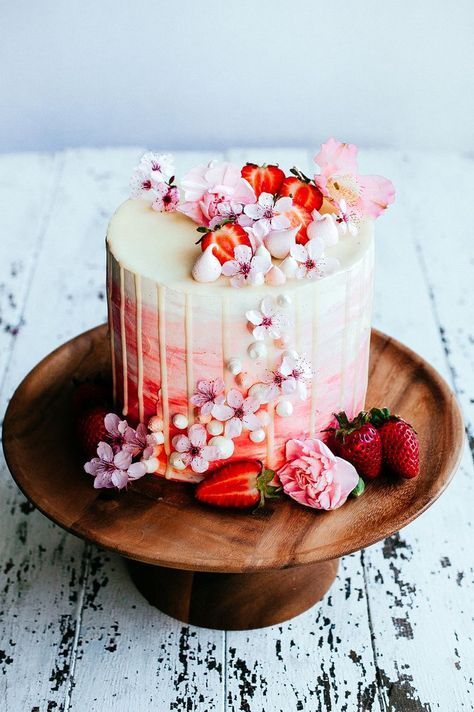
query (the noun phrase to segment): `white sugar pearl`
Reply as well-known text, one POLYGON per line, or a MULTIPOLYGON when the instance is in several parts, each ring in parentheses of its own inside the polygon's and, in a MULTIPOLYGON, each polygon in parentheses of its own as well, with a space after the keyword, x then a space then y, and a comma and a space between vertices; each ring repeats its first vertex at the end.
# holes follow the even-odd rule
POLYGON ((165 439, 164 436, 163 432, 159 431, 160 432, 153 432, 150 437, 150 440, 156 445, 161 445, 163 444, 165 439))
POLYGON ((170 465, 175 469, 178 470, 184 470, 186 466, 182 460, 181 458, 181 454, 177 452, 172 452, 169 458, 170 465))
POLYGON ((219 421, 215 420, 211 420, 207 425, 207 430, 210 435, 215 436, 221 435, 224 429, 223 423, 219 421))
POLYGON ((242 369, 242 363, 240 359, 236 358, 230 358, 227 365, 228 370, 232 373, 232 375, 236 376, 241 373, 242 369))
POLYGON ((182 430, 186 429, 188 425, 188 419, 184 414, 180 413, 174 415, 172 421, 174 426, 179 429, 182 430))
POLYGON ((164 426, 163 419, 156 415, 151 417, 148 423, 148 428, 151 432, 156 433, 162 431, 164 426))
POLYGON ((270 417, 267 411, 263 410, 260 411, 256 413, 256 414, 262 425, 262 426, 266 426, 268 425, 270 421, 270 417))
POLYGON ((267 354, 267 348, 264 343, 259 341, 255 341, 250 344, 248 348, 248 354, 251 359, 264 358, 267 354))
POLYGON ((229 438, 222 436, 217 436, 211 438, 207 444, 218 448, 220 459, 226 459, 232 456, 234 449, 234 442, 229 438))
POLYGON ((277 298, 277 302, 279 306, 284 307, 289 306, 291 303, 291 298, 288 294, 284 293, 280 294, 277 298))
POLYGON ((265 431, 261 428, 259 428, 249 433, 249 436, 250 440, 255 443, 260 443, 264 441, 266 436, 265 431))
POLYGON ((146 469, 146 472, 149 474, 155 473, 157 471, 159 464, 158 459, 154 457, 141 461, 145 464, 146 469))
POLYGON ((276 410, 277 414, 281 417, 286 417, 290 416, 293 412, 293 406, 291 402, 286 400, 282 400, 277 403, 276 410))

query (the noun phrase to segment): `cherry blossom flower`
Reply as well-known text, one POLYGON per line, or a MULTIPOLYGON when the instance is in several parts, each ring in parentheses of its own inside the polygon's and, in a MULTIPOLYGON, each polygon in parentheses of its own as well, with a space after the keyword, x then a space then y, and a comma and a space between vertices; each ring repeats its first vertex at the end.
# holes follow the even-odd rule
POLYGON ((290 395, 294 393, 296 389, 296 382, 294 378, 283 373, 281 367, 274 370, 268 371, 263 380, 264 387, 261 392, 261 403, 267 403, 272 401, 283 395, 290 395))
POLYGON ((292 247, 290 254, 299 264, 295 276, 299 279, 307 278, 312 280, 321 278, 334 272, 339 266, 339 261, 335 258, 324 256, 325 244, 321 238, 314 238, 306 243, 306 245, 297 244, 292 247))
POLYGON ((188 435, 180 434, 175 436, 172 440, 172 444, 176 451, 181 454, 181 459, 185 466, 190 466, 193 471, 197 473, 202 473, 208 470, 209 462, 219 459, 219 450, 216 446, 207 446, 207 432, 203 425, 198 424, 194 424, 188 428, 188 435))
POLYGON ((173 175, 174 169, 172 156, 168 154, 156 154, 149 152, 143 155, 131 178, 131 199, 151 198, 154 199, 156 188, 161 184, 168 182, 173 175))
POLYGON ((243 226, 245 231, 248 235, 252 246, 255 252, 260 246, 264 245, 264 238, 268 235, 270 231, 268 225, 262 221, 254 222, 249 218, 248 219, 253 223, 249 226, 243 226))
POLYGON ((336 215, 335 219, 338 226, 339 232, 343 235, 349 232, 350 235, 355 236, 358 234, 358 226, 360 222, 360 217, 354 209, 349 209, 345 199, 341 199, 339 202, 339 211, 336 215))
POLYGON ((179 200, 179 195, 178 188, 167 183, 161 183, 156 186, 155 191, 156 196, 152 204, 153 209, 159 212, 163 211, 170 212, 176 211, 179 200))
POLYGON ((309 361, 295 353, 285 353, 280 368, 281 372, 290 382, 292 378, 294 382, 294 388, 301 400, 306 400, 307 396, 307 383, 313 378, 313 373, 309 361))
POLYGON ((191 398, 190 400, 193 405, 200 408, 200 413, 203 415, 210 414, 216 405, 220 405, 225 402, 224 389, 224 381, 220 378, 212 380, 200 380, 197 384, 197 390, 191 398))
POLYGON ((259 408, 260 404, 258 399, 254 397, 249 397, 245 398, 239 390, 235 389, 231 389, 227 395, 227 404, 217 405, 213 411, 213 416, 218 420, 225 422, 225 436, 229 438, 239 437, 241 435, 243 428, 252 431, 261 427, 261 423, 255 413, 259 408))
POLYGON ((125 449, 119 450, 115 454, 110 444, 103 442, 99 442, 97 449, 97 456, 84 464, 84 471, 94 477, 94 488, 109 488, 116 487, 120 489, 124 488, 130 481, 141 478, 146 472, 146 467, 142 462, 132 463, 132 456, 130 452, 125 449))
POLYGON ((314 160, 320 166, 321 174, 314 176, 314 182, 327 198, 338 204, 342 199, 346 200, 348 206, 364 217, 376 218, 394 201, 395 191, 392 182, 380 176, 362 176, 358 174, 357 159, 357 147, 352 144, 341 143, 331 137, 321 148, 314 160))
POLYGON ((148 431, 146 427, 142 422, 137 426, 136 430, 129 426, 125 433, 125 442, 124 449, 130 452, 133 457, 140 456, 146 457, 145 452, 148 448, 152 448, 154 444, 153 436, 148 431))
POLYGON ((224 263, 222 269, 222 274, 231 278, 230 282, 233 287, 241 287, 245 285, 258 283, 260 279, 263 282, 263 276, 271 267, 271 260, 264 256, 254 255, 251 248, 246 245, 238 245, 234 250, 234 260, 230 260, 224 263))
MULTIPOLYGON (((185 202, 179 206, 179 210, 201 225, 207 226, 217 216, 222 216, 217 207, 223 203, 231 203, 243 205, 254 202, 256 199, 254 191, 246 180, 242 178, 240 168, 232 163, 215 161, 205 165, 200 165, 194 168, 185 175, 181 183, 184 193, 185 202)), ((239 216, 242 211, 238 214, 234 206, 233 212, 239 216)))
POLYGON ((106 439, 108 441, 115 453, 121 449, 125 443, 125 434, 129 426, 126 420, 120 420, 119 416, 114 413, 108 413, 104 419, 104 424, 108 434, 106 439))
POLYGON ((260 310, 251 310, 246 312, 246 317, 249 322, 255 326, 252 332, 254 338, 258 341, 262 341, 266 339, 278 339, 282 337, 284 331, 288 325, 288 318, 284 312, 278 308, 276 301, 270 297, 265 297, 260 304, 260 310))
POLYGON ((268 232, 271 230, 283 230, 290 227, 290 219, 284 214, 292 208, 292 199, 288 197, 279 198, 275 201, 274 196, 269 193, 261 193, 256 203, 245 205, 244 210, 245 214, 261 225, 268 232))

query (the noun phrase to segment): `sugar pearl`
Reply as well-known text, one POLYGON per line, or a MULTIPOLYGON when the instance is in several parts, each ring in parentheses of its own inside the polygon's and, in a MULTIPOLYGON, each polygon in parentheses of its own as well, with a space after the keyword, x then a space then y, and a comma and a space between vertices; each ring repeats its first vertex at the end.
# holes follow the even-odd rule
POLYGON ((211 438, 207 444, 218 448, 220 459, 226 459, 232 456, 234 449, 234 442, 229 438, 222 436, 217 436, 211 438))
POLYGON ((251 386, 252 380, 250 375, 246 372, 241 372, 236 378, 236 380, 237 384, 243 388, 247 389, 251 386))
POLYGON ((186 429, 188 425, 188 419, 185 415, 181 413, 176 413, 173 417, 172 421, 174 426, 179 429, 182 430, 186 429))
POLYGON ((186 466, 182 460, 181 458, 181 454, 177 452, 172 452, 169 458, 170 465, 175 469, 178 470, 184 470, 186 466))
POLYGON ((159 431, 160 432, 153 432, 150 436, 150 440, 156 445, 161 445, 163 444, 165 439, 164 436, 163 432, 159 431))
POLYGON ((145 464, 146 470, 146 472, 149 474, 155 473, 158 469, 159 463, 158 459, 154 457, 141 461, 145 464))
POLYGON ((266 436, 265 431, 261 428, 259 428, 249 433, 249 436, 250 440, 255 443, 260 443, 264 441, 266 436))
POLYGON ((207 430, 210 435, 215 436, 221 435, 224 429, 222 422, 215 420, 211 420, 207 425, 207 430))
POLYGON ((162 431, 164 426, 163 419, 156 415, 151 417, 148 423, 148 428, 151 432, 156 433, 162 431))
POLYGON ((282 293, 277 297, 277 301, 278 305, 282 307, 289 306, 291 303, 291 298, 288 294, 284 293, 282 293))
POLYGON ((291 402, 286 400, 282 400, 277 403, 276 410, 277 414, 281 417, 286 417, 290 416, 293 412, 293 406, 291 402))
POLYGON ((263 342, 255 341, 250 344, 248 348, 248 356, 252 359, 264 358, 267 354, 267 348, 263 342))
POLYGON ((229 370, 232 374, 232 375, 236 376, 241 373, 242 369, 242 363, 240 359, 236 358, 230 358, 227 364, 228 371, 229 370))

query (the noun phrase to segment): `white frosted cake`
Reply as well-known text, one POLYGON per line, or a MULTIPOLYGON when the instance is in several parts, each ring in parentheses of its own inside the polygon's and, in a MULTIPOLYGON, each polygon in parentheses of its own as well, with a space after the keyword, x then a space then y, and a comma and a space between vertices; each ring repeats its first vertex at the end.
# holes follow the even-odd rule
POLYGON ((168 156, 145 155, 135 174, 133 197, 120 206, 110 222, 107 237, 109 319, 115 403, 130 422, 153 422, 156 444, 149 471, 169 478, 197 481, 224 460, 255 458, 274 470, 284 463, 286 442, 291 438, 321 434, 333 419, 333 413, 344 410, 350 417, 363 408, 367 386, 374 259, 374 220, 393 199, 393 188, 386 179, 354 173, 356 148, 330 139, 316 158, 321 172, 310 179, 296 170, 287 176, 276 166, 216 164, 197 167, 184 177, 179 188, 175 186, 168 156), (184 452, 182 442, 192 442, 184 452))

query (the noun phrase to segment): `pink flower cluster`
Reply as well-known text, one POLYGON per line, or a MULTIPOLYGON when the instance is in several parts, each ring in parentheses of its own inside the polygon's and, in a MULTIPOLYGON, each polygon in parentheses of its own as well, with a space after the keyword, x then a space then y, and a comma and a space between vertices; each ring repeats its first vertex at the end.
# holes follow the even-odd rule
POLYGON ((319 439, 307 438, 289 440, 286 445, 286 463, 277 473, 285 493, 301 504, 318 509, 330 510, 340 507, 346 500, 351 491, 356 487, 359 477, 354 466, 344 459, 335 456, 327 446, 319 439))
POLYGON ((261 404, 257 398, 249 396, 245 397, 238 389, 233 388, 224 396, 224 383, 222 379, 214 380, 200 380, 197 385, 197 391, 191 398, 191 403, 200 409, 200 415, 210 415, 215 419, 225 424, 225 437, 232 439, 240 436, 244 429, 251 431, 261 428, 261 422, 255 414, 261 404))
POLYGON ((179 192, 177 186, 173 185, 174 177, 174 170, 172 157, 167 154, 146 153, 142 157, 132 176, 131 183, 131 199, 144 199, 150 201, 153 209, 160 212, 165 211, 170 212, 176 210, 179 202, 179 192))
POLYGON ((98 443, 97 456, 85 463, 84 468, 85 472, 94 476, 94 488, 124 488, 129 482, 137 480, 147 473, 146 461, 153 455, 154 444, 153 436, 149 434, 145 425, 141 423, 135 429, 128 425, 127 420, 121 420, 115 413, 108 413, 103 420, 107 433, 106 440, 98 443))

